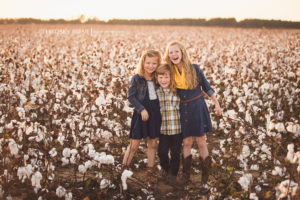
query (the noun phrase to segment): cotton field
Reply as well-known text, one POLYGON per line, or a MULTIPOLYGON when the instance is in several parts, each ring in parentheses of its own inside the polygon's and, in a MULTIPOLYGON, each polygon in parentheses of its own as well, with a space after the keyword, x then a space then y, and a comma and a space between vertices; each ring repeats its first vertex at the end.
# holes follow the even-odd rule
MULTIPOLYGON (((142 26, 134 26, 40 25, 0 25, 0 32, 0 199, 161 199, 165 196, 175 199, 254 199, 300 199, 300 34, 300 30, 239 29, 229 28, 142 26), (127 94, 130 78, 134 73, 140 57, 143 51, 150 48, 158 49, 164 53, 167 43, 173 40, 178 40, 185 44, 192 60, 199 65, 217 93, 223 114, 221 118, 213 114, 213 102, 207 99, 215 132, 207 134, 209 151, 214 161, 208 188, 196 187, 190 190, 174 191, 164 194, 156 187, 148 187, 136 173, 145 169, 145 144, 142 144, 133 161, 133 171, 127 170, 122 174, 120 172, 123 153, 129 142, 127 138, 132 112, 127 100, 127 94)), ((201 173, 199 166, 199 154, 195 148, 192 152, 193 156, 193 169, 192 173, 195 177, 201 173)))

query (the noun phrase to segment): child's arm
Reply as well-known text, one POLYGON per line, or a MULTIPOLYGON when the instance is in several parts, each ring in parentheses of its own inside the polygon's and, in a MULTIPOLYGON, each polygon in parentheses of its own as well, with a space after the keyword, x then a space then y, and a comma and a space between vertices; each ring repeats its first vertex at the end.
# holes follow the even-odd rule
POLYGON ((138 78, 137 75, 134 75, 131 80, 130 86, 128 92, 128 98, 129 102, 133 105, 137 112, 140 113, 145 109, 144 107, 139 101, 136 96, 137 92, 137 86, 136 79, 138 78))
POLYGON ((199 81, 199 83, 206 94, 207 94, 210 98, 212 94, 216 92, 214 90, 211 86, 207 80, 205 76, 201 70, 200 69, 198 65, 194 65, 197 75, 197 77, 199 81))
POLYGON ((214 102, 215 106, 215 112, 217 116, 220 116, 221 114, 221 109, 218 101, 216 97, 214 89, 212 88, 206 78, 203 73, 199 68, 198 66, 196 67, 195 67, 198 78, 200 77, 201 85, 205 93, 207 93, 207 94, 211 99, 214 102))
POLYGON ((210 97, 213 102, 214 102, 215 106, 215 112, 217 116, 220 116, 221 114, 221 109, 218 101, 215 94, 212 94, 210 97))

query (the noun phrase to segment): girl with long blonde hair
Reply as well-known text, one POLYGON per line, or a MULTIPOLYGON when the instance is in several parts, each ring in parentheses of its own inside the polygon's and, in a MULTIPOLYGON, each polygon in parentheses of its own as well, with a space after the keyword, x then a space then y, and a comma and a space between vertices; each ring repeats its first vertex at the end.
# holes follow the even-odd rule
POLYGON ((168 44, 165 54, 165 61, 171 66, 174 71, 174 77, 177 89, 177 92, 181 100, 180 107, 181 126, 183 137, 183 181, 186 183, 190 182, 190 172, 192 161, 191 149, 193 142, 193 138, 195 138, 199 149, 202 174, 202 183, 206 184, 208 180, 209 170, 211 163, 211 158, 209 155, 206 140, 206 133, 212 132, 212 125, 209 112, 203 96, 203 90, 211 99, 215 105, 215 112, 219 117, 221 114, 221 109, 217 99, 216 100, 215 92, 200 69, 198 65, 192 63, 188 55, 185 47, 179 41, 173 41, 168 44))

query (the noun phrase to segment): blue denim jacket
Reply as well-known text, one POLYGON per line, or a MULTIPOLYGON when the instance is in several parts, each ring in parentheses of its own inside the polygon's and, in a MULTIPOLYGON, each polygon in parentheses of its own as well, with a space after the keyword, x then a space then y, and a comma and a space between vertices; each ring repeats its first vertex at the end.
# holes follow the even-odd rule
POLYGON ((215 93, 214 89, 211 86, 204 75, 200 68, 197 64, 193 64, 194 68, 195 68, 198 79, 199 84, 200 84, 203 89, 207 94, 209 97, 212 96, 213 93, 215 93))
MULTIPOLYGON (((128 93, 128 99, 131 105, 131 107, 134 107, 139 114, 145 107, 142 104, 143 101, 145 97, 146 92, 148 88, 147 80, 144 77, 137 74, 135 74, 131 79, 131 81, 128 93)), ((153 79, 156 88, 155 89, 158 87, 156 83, 155 79, 153 79)))

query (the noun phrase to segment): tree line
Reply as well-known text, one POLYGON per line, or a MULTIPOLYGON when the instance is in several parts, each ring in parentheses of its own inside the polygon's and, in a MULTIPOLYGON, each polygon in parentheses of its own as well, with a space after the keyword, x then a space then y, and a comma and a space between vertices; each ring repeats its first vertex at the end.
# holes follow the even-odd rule
POLYGON ((191 18, 187 18, 159 19, 111 19, 107 21, 101 20, 97 18, 93 18, 85 19, 85 15, 82 15, 76 19, 69 20, 61 19, 51 19, 47 20, 32 18, 10 18, 0 19, 0 24, 91 24, 130 25, 157 25, 192 26, 212 26, 229 27, 252 28, 283 28, 300 29, 300 22, 276 20, 250 19, 246 19, 238 21, 234 18, 218 18, 206 19, 198 18, 200 19, 191 18))

